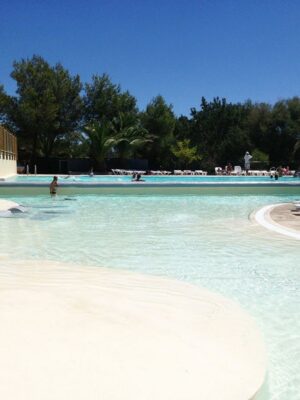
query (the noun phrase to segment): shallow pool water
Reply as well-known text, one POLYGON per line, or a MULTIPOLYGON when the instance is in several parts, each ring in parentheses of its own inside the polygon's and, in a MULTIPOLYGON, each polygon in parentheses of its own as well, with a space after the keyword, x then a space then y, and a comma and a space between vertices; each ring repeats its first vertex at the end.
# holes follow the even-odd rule
MULTIPOLYGON (((266 204, 297 200, 295 196, 204 196, 124 196, 110 196, 82 195, 52 199, 47 196, 21 197, 9 198, 29 208, 28 214, 17 214, 10 218, 0 218, 0 254, 15 259, 46 259, 124 269, 172 277, 209 288, 237 301, 255 318, 264 334, 269 357, 268 391, 267 400, 295 400, 299 398, 300 384, 300 324, 299 320, 300 290, 299 241, 271 233, 251 220, 250 213, 266 204)), ((0 264, 6 261, 3 257, 0 264)))

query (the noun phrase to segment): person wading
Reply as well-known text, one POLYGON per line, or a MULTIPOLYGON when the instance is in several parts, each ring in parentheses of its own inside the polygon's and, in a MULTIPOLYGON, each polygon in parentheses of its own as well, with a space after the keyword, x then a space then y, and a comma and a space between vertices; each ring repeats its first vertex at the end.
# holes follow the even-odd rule
POLYGON ((50 185, 50 194, 51 196, 55 196, 57 194, 58 178, 57 176, 54 176, 52 181, 50 185))

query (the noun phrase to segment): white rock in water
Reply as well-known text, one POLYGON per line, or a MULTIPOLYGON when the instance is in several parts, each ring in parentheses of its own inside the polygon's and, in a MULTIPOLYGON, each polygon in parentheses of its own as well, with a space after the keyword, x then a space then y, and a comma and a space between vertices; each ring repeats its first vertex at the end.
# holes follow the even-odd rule
POLYGON ((12 201, 1 199, 0 200, 0 212, 5 212, 16 213, 20 212, 22 213, 27 211, 27 209, 19 204, 12 201))

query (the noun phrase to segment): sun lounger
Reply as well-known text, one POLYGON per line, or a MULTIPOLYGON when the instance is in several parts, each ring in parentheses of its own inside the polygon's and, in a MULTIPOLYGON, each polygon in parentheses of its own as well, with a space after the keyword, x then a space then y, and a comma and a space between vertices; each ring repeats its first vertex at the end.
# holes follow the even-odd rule
POLYGON ((222 168, 220 167, 215 167, 215 174, 218 175, 222 175, 222 168))
POLYGON ((242 170, 241 166, 234 166, 234 170, 230 173, 233 175, 241 175, 242 171, 242 170))
POLYGON ((262 176, 262 171, 258 170, 249 170, 248 173, 250 176, 262 176))
POLYGON ((183 173, 183 171, 181 170, 174 170, 174 175, 182 175, 183 173))
POLYGON ((261 172, 262 176, 268 176, 271 174, 266 170, 262 170, 261 172))

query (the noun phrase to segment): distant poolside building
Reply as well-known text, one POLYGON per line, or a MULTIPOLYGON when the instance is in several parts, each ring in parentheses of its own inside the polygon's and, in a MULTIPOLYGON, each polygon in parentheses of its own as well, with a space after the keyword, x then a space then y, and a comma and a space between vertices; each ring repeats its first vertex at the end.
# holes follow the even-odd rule
POLYGON ((0 177, 6 177, 17 173, 17 139, 15 135, 10 132, 2 126, 0 126, 0 177))

